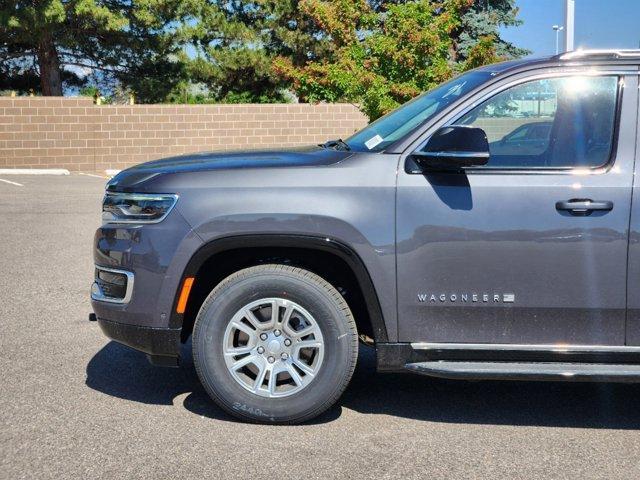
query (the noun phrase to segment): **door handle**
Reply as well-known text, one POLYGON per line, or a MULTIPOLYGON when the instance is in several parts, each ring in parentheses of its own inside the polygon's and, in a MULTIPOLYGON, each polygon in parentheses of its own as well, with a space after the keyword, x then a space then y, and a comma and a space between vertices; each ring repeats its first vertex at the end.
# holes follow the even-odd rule
POLYGON ((567 211, 576 216, 588 216, 594 211, 608 211, 612 210, 614 205, 612 201, 594 201, 590 199, 571 199, 569 200, 556 202, 556 209, 560 211, 567 211))

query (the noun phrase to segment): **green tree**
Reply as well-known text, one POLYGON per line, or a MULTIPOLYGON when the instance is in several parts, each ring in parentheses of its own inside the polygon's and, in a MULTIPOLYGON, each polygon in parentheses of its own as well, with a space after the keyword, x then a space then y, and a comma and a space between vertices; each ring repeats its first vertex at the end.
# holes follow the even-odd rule
POLYGON ((187 40, 182 28, 195 18, 206 4, 206 0, 75 0, 0 0, 0 71, 9 72, 17 85, 24 84, 24 79, 38 79, 41 93, 45 95, 63 95, 63 83, 81 84, 87 72, 98 72, 101 79, 112 78, 133 87, 139 98, 149 101, 163 97, 184 75, 184 65, 180 61, 181 45, 187 40))
POLYGON ((201 11, 197 22, 193 22, 185 29, 185 33, 190 37, 194 51, 193 58, 188 63, 188 78, 191 85, 201 83, 207 87, 210 97, 219 100, 239 92, 244 93, 248 99, 274 90, 273 84, 268 63, 264 57, 256 30, 252 27, 257 21, 257 12, 255 5, 241 0, 231 1, 210 0, 201 11))
POLYGON ((525 49, 519 48, 501 38, 499 32, 499 26, 519 26, 523 22, 517 18, 519 9, 515 5, 515 0, 475 0, 470 7, 462 14, 458 28, 454 31, 455 43, 455 55, 453 59, 455 62, 459 58, 466 59, 483 40, 489 38, 493 39, 492 47, 499 58, 517 58, 530 53, 525 49))
POLYGON ((119 91, 132 90, 138 101, 238 101, 257 102, 284 101, 292 89, 302 101, 343 100, 359 102, 372 119, 464 69, 524 53, 499 37, 498 26, 518 24, 512 0, 135 0, 0 0, 0 88, 27 91, 34 88, 46 95, 61 95, 65 86, 94 86, 103 91, 117 84, 119 91))
POLYGON ((315 20, 307 15, 301 7, 301 0, 258 0, 257 4, 260 10, 260 23, 258 27, 262 33, 262 41, 266 53, 272 56, 280 55, 289 58, 294 65, 303 66, 308 62, 324 58, 334 47, 333 43, 330 38, 323 36, 323 29, 315 20))
POLYGON ((428 90, 462 71, 524 53, 498 37, 498 26, 517 24, 514 0, 418 0, 407 2, 370 3, 365 0, 303 0, 300 7, 322 30, 324 36, 330 38, 336 47, 327 57, 309 61, 303 66, 295 65, 289 58, 282 56, 275 60, 274 67, 280 77, 290 81, 294 90, 302 101, 349 101, 359 103, 363 111, 373 120, 393 109, 423 91, 428 90))
POLYGON ((289 83, 274 73, 273 59, 278 56, 289 58, 293 65, 302 66, 309 61, 323 58, 332 48, 331 39, 322 36, 322 29, 299 8, 300 0, 263 0, 241 1, 211 0, 199 21, 189 27, 195 50, 195 57, 188 64, 190 83, 201 83, 209 89, 211 96, 219 101, 241 100, 255 102, 283 101, 289 83))

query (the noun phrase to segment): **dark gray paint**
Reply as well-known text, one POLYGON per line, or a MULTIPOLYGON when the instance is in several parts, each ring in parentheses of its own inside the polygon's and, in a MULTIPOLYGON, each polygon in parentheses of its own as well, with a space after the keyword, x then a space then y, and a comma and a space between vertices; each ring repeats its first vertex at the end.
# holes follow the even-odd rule
MULTIPOLYGON (((632 202, 629 235, 628 273, 627 290, 627 304, 626 345, 640 345, 640 295, 637 293, 640 292, 640 187, 636 179, 633 186, 632 202)), ((640 152, 638 148, 640 144, 640 113, 636 120, 637 129, 636 146, 635 179, 640 175, 640 152)), ((638 101, 640 104, 640 97, 638 101)))
MULTIPOLYGON (((629 211, 635 152, 635 130, 637 107, 637 76, 627 76, 624 90, 619 143, 614 165, 610 170, 587 175, 564 172, 531 173, 503 172, 429 176, 400 173, 398 183, 398 212, 397 225, 398 259, 399 341, 522 343, 552 343, 622 345, 625 341, 626 270, 629 211), (452 295, 464 293, 515 294, 515 303, 486 303, 418 302, 417 296, 420 292, 452 295), (556 211, 554 202, 573 198, 614 201, 612 212, 576 217, 556 211)), ((442 122, 454 121, 464 106, 442 122)))
POLYGON ((92 301, 94 311, 99 318, 140 326, 157 327, 167 327, 174 297, 179 285, 184 267, 193 253, 201 246, 202 242, 178 212, 174 209, 166 219, 159 223, 142 226, 104 225, 96 231, 94 242, 94 261, 98 265, 133 271, 135 276, 132 298, 129 304, 123 305, 92 301))
MULTIPOLYGON (((176 207, 165 220, 156 226, 130 227, 105 226, 97 234, 96 264, 115 266, 142 272, 135 285, 131 307, 132 315, 125 321, 148 326, 166 325, 181 275, 190 257, 200 245, 227 236, 274 233, 328 237, 351 246, 365 264, 375 286, 390 339, 397 340, 396 317, 394 216, 397 155, 371 154, 346 155, 342 152, 329 151, 331 157, 343 160, 310 168, 306 165, 292 165, 285 159, 276 166, 261 165, 238 169, 215 169, 202 171, 150 172, 143 184, 136 185, 137 191, 177 193, 180 197, 176 207), (111 245, 108 253, 101 246, 107 233, 126 239, 119 244, 111 245), (152 294, 140 301, 137 296, 143 288, 152 294), (178 253, 172 258, 168 252, 173 249, 178 253), (126 241, 134 235, 138 236, 136 241, 126 241)), ((130 310, 125 307, 118 309, 93 301, 98 317, 112 318, 130 310)), ((127 178, 138 180, 137 169, 133 169, 115 179, 116 188, 128 189, 127 178)), ((277 154, 270 151, 271 158, 277 158, 277 154)))
MULTIPOLYGON (((204 243, 229 236, 270 233, 329 237, 351 246, 365 263, 379 298, 390 341, 496 342, 501 343, 558 343, 620 345, 625 342, 627 244, 637 119, 637 76, 629 75, 626 80, 618 149, 614 169, 590 175, 570 173, 507 173, 425 176, 405 172, 405 157, 439 127, 505 80, 499 76, 493 82, 400 142, 404 153, 371 154, 340 152, 310 148, 303 152, 206 154, 154 162, 127 170, 116 177, 109 188, 115 190, 180 194, 177 206, 161 224, 140 227, 106 225, 96 233, 96 263, 131 270, 137 274, 132 303, 126 307, 92 302, 99 317, 143 326, 166 327, 182 274, 193 253, 204 243), (482 305, 418 304, 417 293, 515 293, 515 303, 482 305), (582 218, 557 213, 555 201, 578 197, 615 201, 614 211, 582 218)), ((640 233, 640 209, 634 209, 628 302, 631 308, 626 334, 631 344, 640 342, 640 306, 634 295, 640 268, 640 255, 636 239, 640 233)), ((557 66, 537 63, 508 74, 508 82, 537 73, 558 71, 557 66)))

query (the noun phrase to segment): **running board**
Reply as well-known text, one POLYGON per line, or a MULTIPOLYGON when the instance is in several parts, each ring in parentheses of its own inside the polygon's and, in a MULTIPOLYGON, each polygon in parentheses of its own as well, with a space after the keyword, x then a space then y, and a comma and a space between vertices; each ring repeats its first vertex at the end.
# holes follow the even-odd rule
POLYGON ((620 364, 593 364, 542 362, 477 362, 455 361, 427 361, 425 362, 409 363, 405 365, 406 369, 415 373, 435 377, 454 379, 509 380, 571 381, 598 382, 640 383, 640 365, 620 364))
POLYGON ((596 345, 547 344, 503 344, 481 343, 443 343, 419 342, 410 344, 414 350, 425 351, 488 351, 498 352, 502 351, 519 352, 569 353, 589 353, 593 354, 630 353, 640 353, 640 346, 596 345))

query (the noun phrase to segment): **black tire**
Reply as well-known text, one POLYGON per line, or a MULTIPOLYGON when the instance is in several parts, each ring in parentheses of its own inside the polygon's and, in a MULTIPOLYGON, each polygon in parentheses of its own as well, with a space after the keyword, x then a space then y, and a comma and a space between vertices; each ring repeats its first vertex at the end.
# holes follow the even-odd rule
POLYGON ((350 310, 345 300, 333 286, 319 276, 300 268, 277 264, 267 264, 243 269, 229 276, 216 286, 203 303, 195 321, 193 335, 193 355, 196 371, 205 390, 218 405, 231 415, 250 422, 284 424, 300 423, 317 416, 333 405, 345 390, 351 378, 356 364, 358 352, 358 340, 356 326, 350 310), (260 396, 245 389, 233 377, 226 366, 223 351, 224 332, 235 312, 252 301, 272 297, 283 298, 297 303, 311 314, 320 328, 324 342, 324 356, 318 373, 309 384, 300 391, 286 397, 271 398, 260 396))

